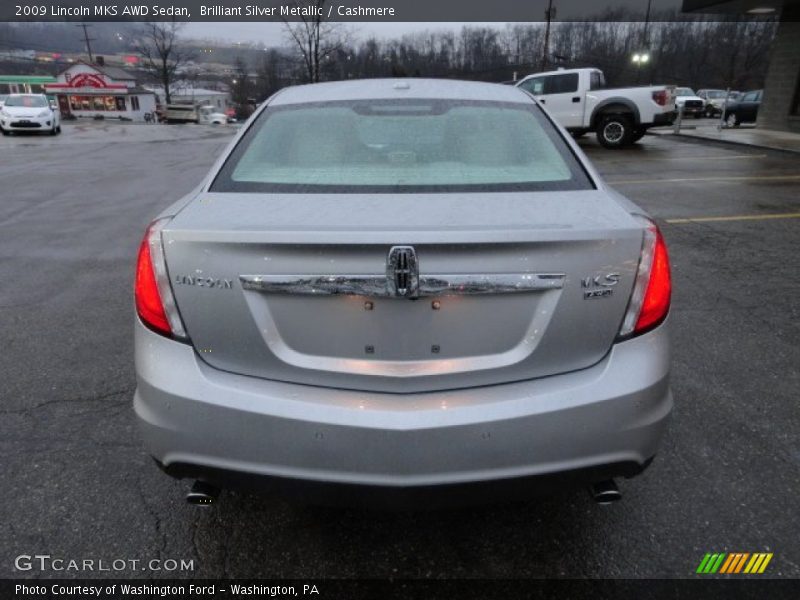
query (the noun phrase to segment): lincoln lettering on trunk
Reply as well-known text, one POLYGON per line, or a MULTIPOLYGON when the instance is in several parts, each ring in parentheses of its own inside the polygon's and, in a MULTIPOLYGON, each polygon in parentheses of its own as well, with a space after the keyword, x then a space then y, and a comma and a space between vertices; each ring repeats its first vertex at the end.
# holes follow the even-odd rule
POLYGON ((228 279, 221 279, 210 277, 205 277, 181 275, 176 275, 175 282, 178 285, 185 285, 223 289, 232 289, 232 281, 228 279))

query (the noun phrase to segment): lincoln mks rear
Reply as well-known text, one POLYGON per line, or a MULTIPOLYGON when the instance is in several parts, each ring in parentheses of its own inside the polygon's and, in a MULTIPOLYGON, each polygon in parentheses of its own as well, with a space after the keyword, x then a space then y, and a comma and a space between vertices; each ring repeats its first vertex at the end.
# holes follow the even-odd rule
POLYGON ((655 455, 672 407, 667 326, 671 284, 667 250, 656 223, 602 181, 578 147, 531 96, 518 88, 480 83, 416 79, 352 81, 285 88, 262 105, 197 189, 150 223, 140 247, 135 281, 136 413, 148 450, 167 474, 196 480, 192 501, 209 504, 219 488, 240 484, 282 491, 299 489, 321 503, 345 491, 355 498, 400 498, 422 492, 480 489, 483 498, 496 500, 534 491, 561 479, 593 485, 598 499, 615 499, 614 477, 639 474, 655 455))

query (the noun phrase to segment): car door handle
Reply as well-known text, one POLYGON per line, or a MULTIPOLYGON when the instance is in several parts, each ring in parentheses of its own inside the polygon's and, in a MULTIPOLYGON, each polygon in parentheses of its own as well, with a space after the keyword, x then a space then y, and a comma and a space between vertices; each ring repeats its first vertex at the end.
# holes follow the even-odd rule
POLYGON ((580 97, 573 97, 572 100, 573 103, 580 103, 581 99, 580 97))

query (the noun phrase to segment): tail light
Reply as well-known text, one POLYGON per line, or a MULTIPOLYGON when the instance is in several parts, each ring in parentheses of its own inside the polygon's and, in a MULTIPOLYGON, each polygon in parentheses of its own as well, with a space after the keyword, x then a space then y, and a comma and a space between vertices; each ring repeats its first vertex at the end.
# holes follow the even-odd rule
POLYGON ((667 88, 663 90, 655 91, 652 93, 652 97, 655 103, 661 106, 665 106, 669 103, 670 97, 670 92, 667 88))
POLYGON ((642 217, 645 226, 642 250, 636 279, 627 310, 619 335, 623 337, 638 335, 654 328, 664 320, 669 312, 671 293, 671 276, 667 249, 662 235, 655 223, 642 217))
POLYGON ((173 296, 166 267, 161 236, 161 231, 170 218, 163 218, 150 223, 139 248, 136 270, 134 292, 137 312, 141 320, 152 329, 162 334, 179 338, 185 338, 186 334, 173 296))

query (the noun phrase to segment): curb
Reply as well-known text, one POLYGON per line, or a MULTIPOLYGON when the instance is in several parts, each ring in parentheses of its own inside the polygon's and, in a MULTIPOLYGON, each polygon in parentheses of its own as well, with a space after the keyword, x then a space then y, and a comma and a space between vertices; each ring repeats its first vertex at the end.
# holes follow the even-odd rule
POLYGON ((800 154, 800 149, 796 150, 763 144, 757 144, 739 141, 709 138, 701 136, 688 134, 662 133, 664 134, 654 134, 660 136, 669 136, 679 141, 691 143, 708 143, 729 146, 747 147, 791 154, 795 155, 800 154))

